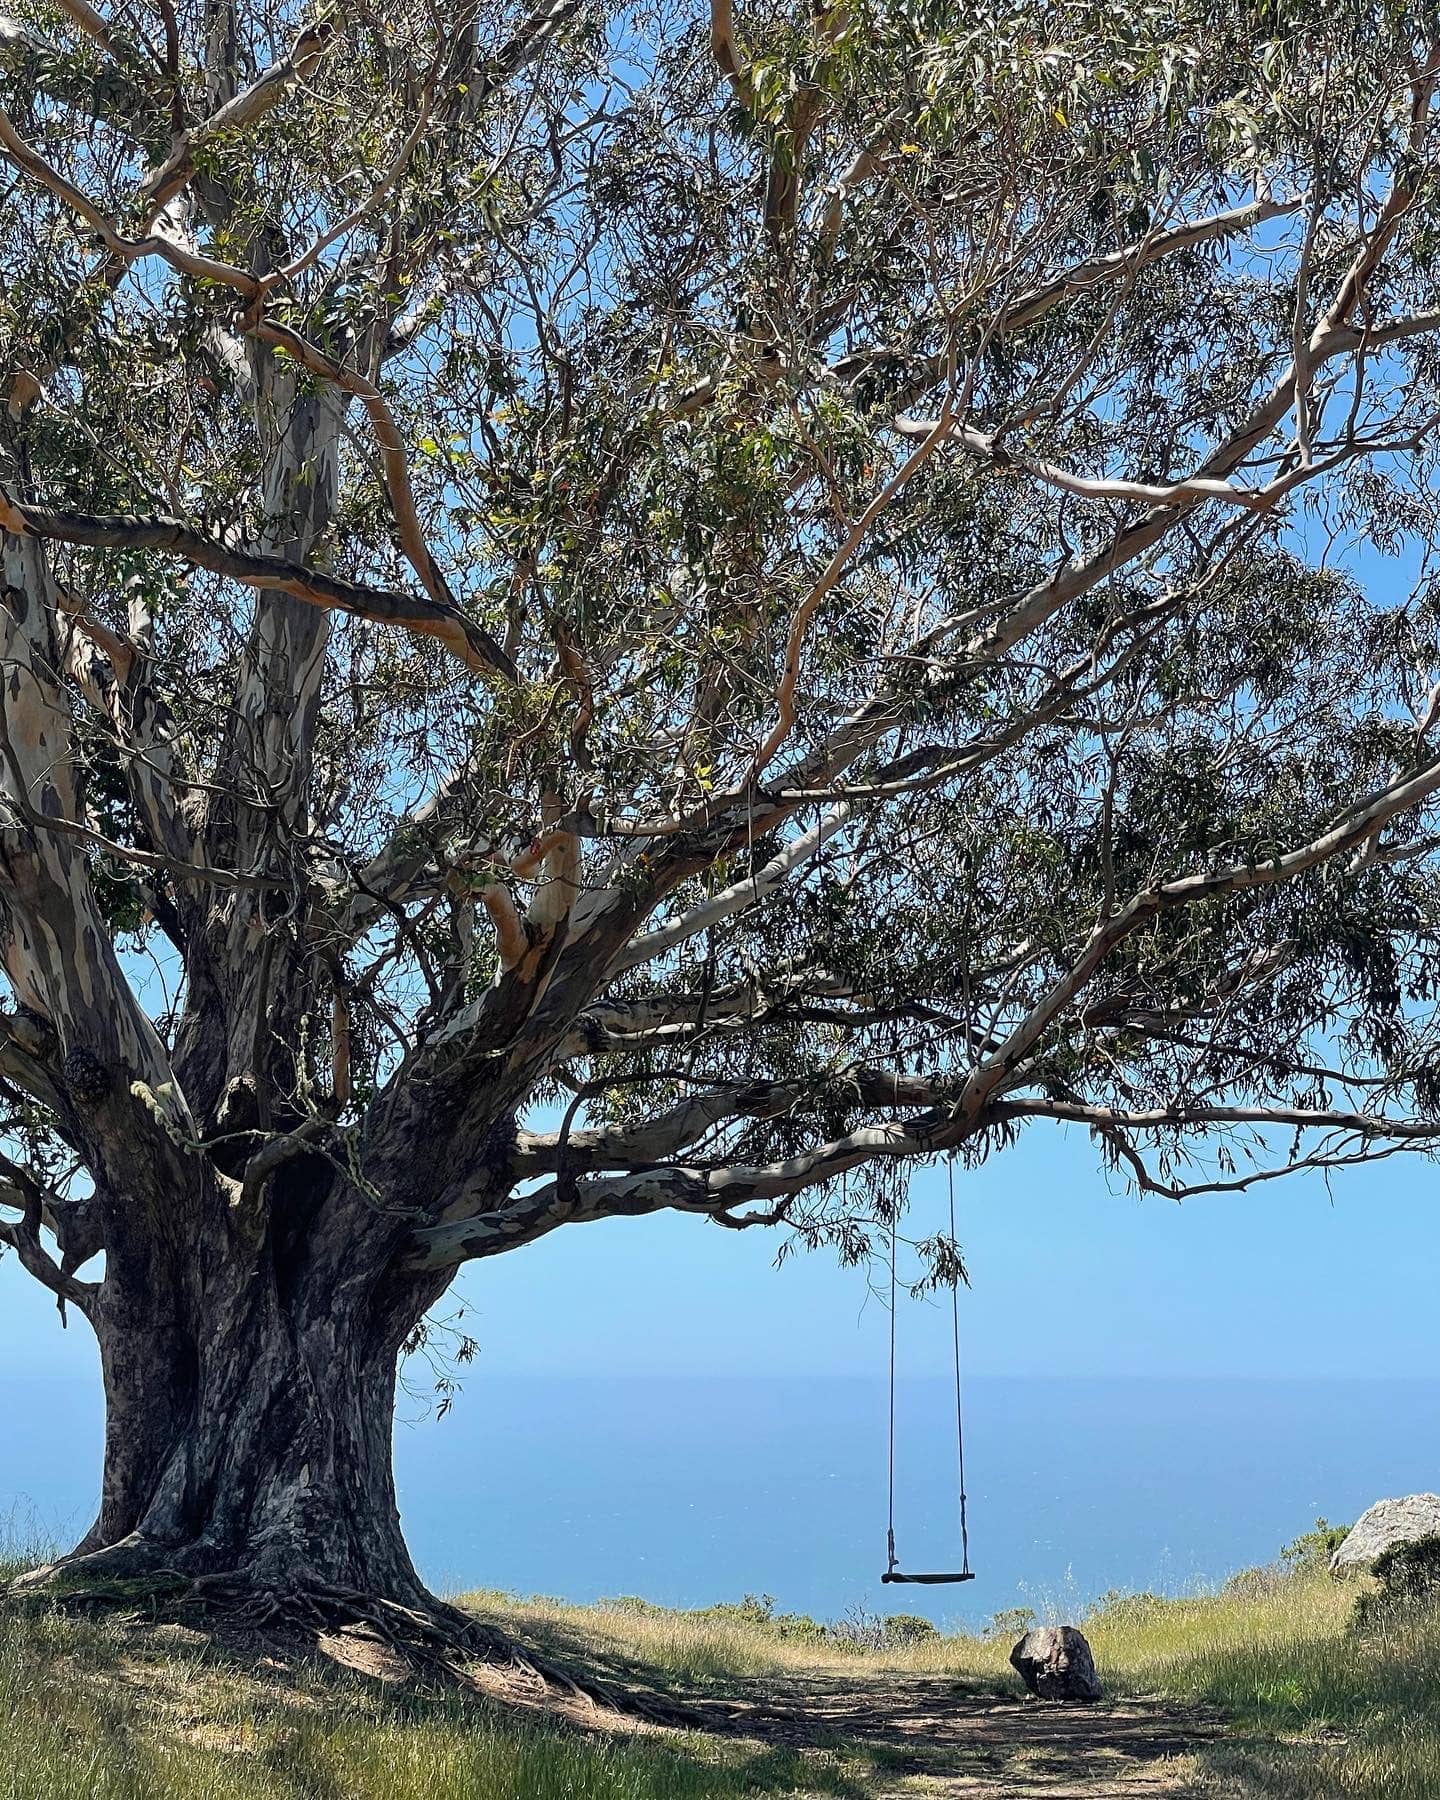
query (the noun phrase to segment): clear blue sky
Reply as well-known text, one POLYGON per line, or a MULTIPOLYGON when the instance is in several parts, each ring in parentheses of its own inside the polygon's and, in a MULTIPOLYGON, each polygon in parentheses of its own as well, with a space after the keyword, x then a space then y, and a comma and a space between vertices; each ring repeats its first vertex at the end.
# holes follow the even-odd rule
MULTIPOLYGON (((977 1374, 1182 1375, 1440 1376, 1436 1166, 1402 1157, 1334 1177, 1331 1190, 1315 1177, 1271 1184, 1248 1195, 1202 1197, 1182 1205, 1130 1195, 1102 1174, 1086 1136, 1039 1130, 976 1173, 957 1172, 958 1231, 975 1283, 963 1300, 967 1367, 977 1374)), ((879 1373, 884 1357, 885 1314, 858 1271, 839 1269, 829 1253, 800 1254, 776 1270, 772 1232, 731 1233, 692 1218, 675 1216, 570 1227, 533 1246, 471 1269, 462 1283, 466 1329, 480 1340, 486 1374, 527 1373, 879 1373)), ((93 1344, 82 1320, 61 1333, 52 1301, 6 1259, 0 1263, 0 1375, 82 1374, 94 1368, 93 1344)), ((912 1303, 901 1314, 902 1356, 912 1373, 936 1372, 946 1350, 945 1314, 935 1305, 912 1303)), ((943 1175, 922 1173, 912 1223, 931 1230, 942 1225, 943 1175)))

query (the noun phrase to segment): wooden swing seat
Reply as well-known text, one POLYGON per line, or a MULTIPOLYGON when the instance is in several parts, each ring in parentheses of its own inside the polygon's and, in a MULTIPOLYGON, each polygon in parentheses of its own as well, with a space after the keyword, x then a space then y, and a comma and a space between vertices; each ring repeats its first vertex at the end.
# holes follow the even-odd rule
POLYGON ((885 1584, 914 1584, 937 1585, 965 1582, 976 1579, 974 1572, 967 1570, 955 1572, 907 1573, 892 1569, 882 1574, 881 1581, 885 1584))

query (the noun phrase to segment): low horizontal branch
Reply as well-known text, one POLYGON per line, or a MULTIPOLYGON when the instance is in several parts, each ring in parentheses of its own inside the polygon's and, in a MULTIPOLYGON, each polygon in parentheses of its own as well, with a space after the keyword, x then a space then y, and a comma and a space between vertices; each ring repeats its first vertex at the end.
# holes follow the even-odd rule
POLYGON ((412 1238, 406 1266, 423 1271, 443 1270, 531 1241, 560 1225, 669 1210, 703 1214, 730 1226, 782 1222, 786 1202, 851 1170, 877 1161, 911 1157, 920 1159, 955 1147, 976 1128, 962 1126, 943 1108, 909 1119, 859 1127, 843 1136, 767 1165, 659 1164, 628 1173, 560 1179, 515 1202, 482 1215, 418 1230, 412 1238), (761 1199, 782 1203, 761 1216, 739 1217, 733 1209, 761 1199))
POLYGON ((961 1078, 913 1076, 886 1070, 859 1067, 795 1080, 739 1081, 704 1088, 656 1115, 627 1125, 579 1129, 568 1134, 521 1134, 516 1151, 525 1171, 608 1169, 614 1171, 635 1171, 654 1167, 719 1127, 742 1120, 763 1120, 814 1109, 825 1103, 878 1109, 934 1107, 959 1091, 961 1078))
MULTIPOLYGON (((1126 1130, 1179 1132, 1242 1125, 1360 1138, 1378 1155, 1385 1148, 1416 1148, 1440 1141, 1440 1121, 1400 1119, 1347 1110, 1315 1110, 1285 1106, 1180 1106, 1132 1112, 1038 1097, 997 1102, 971 1123, 954 1115, 946 1103, 956 1083, 900 1077, 895 1092, 903 1103, 931 1102, 930 1109, 910 1119, 869 1124, 773 1163, 750 1165, 662 1162, 628 1172, 557 1179, 488 1213, 419 1230, 412 1237, 406 1264, 415 1270, 439 1271, 516 1247, 562 1225, 669 1210, 700 1214, 733 1228, 784 1224, 794 1199, 857 1168, 885 1161, 920 1160, 953 1151, 998 1126, 1042 1118, 1083 1123, 1105 1134, 1126 1130), (763 1211, 744 1213, 735 1209, 769 1201, 763 1211)), ((1293 1158, 1288 1166, 1298 1171, 1324 1161, 1316 1154, 1293 1158)))
MULTIPOLYGON (((457 609, 421 596, 360 584, 281 559, 234 548, 178 520, 161 515, 92 515, 15 501, 0 489, 0 526, 13 534, 82 547, 140 549, 170 554, 248 587, 282 593, 313 605, 435 638, 472 672, 495 670, 498 665, 486 633, 457 609)), ((514 678, 514 664, 507 658, 500 672, 514 678)))

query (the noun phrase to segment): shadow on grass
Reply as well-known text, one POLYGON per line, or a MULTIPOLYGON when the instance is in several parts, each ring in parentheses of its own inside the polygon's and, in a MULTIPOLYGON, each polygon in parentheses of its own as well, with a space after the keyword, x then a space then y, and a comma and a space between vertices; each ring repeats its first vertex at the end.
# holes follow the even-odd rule
POLYGON ((845 1693, 882 1682, 890 1690, 914 1681, 919 1685, 941 1684, 955 1695, 977 1700, 1012 1701, 1020 1698, 1020 1684, 955 1672, 919 1677, 878 1669, 857 1653, 853 1668, 831 1663, 816 1667, 743 1669, 721 1652, 707 1650, 703 1643, 687 1647, 670 1663, 640 1648, 627 1649, 609 1638, 601 1645, 585 1621, 539 1616, 505 1605, 488 1608, 480 1598, 462 1600, 463 1609, 543 1656, 605 1685, 631 1687, 702 1708, 721 1688, 727 1696, 751 1703, 780 1689, 788 1694, 845 1693))
POLYGON ((1145 1671, 1150 1683, 1216 1711, 1232 1722, 1229 1737, 1202 1750, 1198 1759, 1215 1792, 1287 1800, 1436 1800, 1440 1787, 1440 1611, 1432 1607, 1392 1621, 1383 1629, 1358 1631, 1344 1627, 1283 1639, 1257 1632, 1252 1642, 1181 1651, 1145 1671))
POLYGON ((94 1793, 92 1772, 104 1767, 104 1795, 131 1800, 349 1800, 469 1800, 481 1794, 537 1800, 731 1800, 735 1796, 823 1795, 833 1800, 871 1800, 875 1767, 867 1757, 720 1733, 634 1731, 614 1715, 513 1706, 474 1690, 400 1686, 335 1664, 313 1650, 257 1632, 77 1616, 0 1605, 0 1708, 7 1720, 7 1757, 16 1795, 94 1793))
POLYGON ((863 1761, 867 1785, 897 1778, 965 1779, 997 1794, 1112 1797, 1185 1791, 1156 1783, 1156 1770, 1205 1749, 1221 1730, 1216 1714, 1198 1706, 1134 1699, 1090 1707, 1035 1704, 991 1676, 907 1672, 856 1664, 744 1674, 718 1667, 712 1678, 701 1669, 659 1667, 655 1659, 609 1645, 600 1651, 581 1623, 500 1607, 505 1629, 546 1655, 613 1686, 654 1688, 696 1709, 712 1732, 760 1739, 782 1749, 863 1761))
POLYGON ((31 1766, 16 1792, 45 1795, 84 1791, 85 1758, 100 1756, 115 1777, 104 1793, 134 1800, 472 1800, 481 1793, 527 1800, 728 1800, 739 1795, 871 1800, 905 1778, 967 1781, 966 1791, 1104 1800, 1192 1791, 1174 1784, 1162 1765, 1204 1752, 1219 1725, 1186 1704, 1131 1701, 1093 1707, 1048 1707, 997 1693, 993 1679, 832 1664, 745 1674, 697 1666, 694 1643, 623 1649, 567 1621, 475 1607, 477 1616, 536 1653, 621 1696, 658 1695, 694 1710, 699 1729, 658 1732, 530 1686, 503 1693, 386 1679, 381 1640, 368 1640, 373 1666, 340 1667, 308 1642, 201 1618, 171 1625, 27 1608, 0 1610, 0 1708, 31 1766))

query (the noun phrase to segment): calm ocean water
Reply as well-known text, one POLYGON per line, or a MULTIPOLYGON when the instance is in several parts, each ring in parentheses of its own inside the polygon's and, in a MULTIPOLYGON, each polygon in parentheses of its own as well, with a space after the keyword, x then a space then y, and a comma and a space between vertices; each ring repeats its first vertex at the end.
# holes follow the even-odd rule
MULTIPOLYGON (((588 1600, 627 1592, 682 1606, 769 1592, 782 1607, 833 1618, 853 1607, 924 1612, 941 1623, 973 1623, 1014 1604, 1069 1613, 1108 1588, 1178 1591, 1267 1559, 1319 1514, 1347 1521, 1377 1496, 1440 1488, 1440 1381, 973 1381, 966 1399, 974 1583, 964 1588, 884 1589, 884 1386, 859 1379, 524 1378, 493 1384, 474 1376, 449 1417, 437 1424, 414 1405, 396 1436, 402 1509, 419 1566, 439 1586, 488 1586, 588 1600)), ((99 1398, 88 1385, 58 1380, 0 1381, 0 1510, 64 1538, 88 1525, 99 1477, 99 1398)), ((903 1562, 921 1568, 951 1567, 955 1553, 953 1444, 943 1383, 911 1381, 901 1391, 897 1532, 903 1562)))

